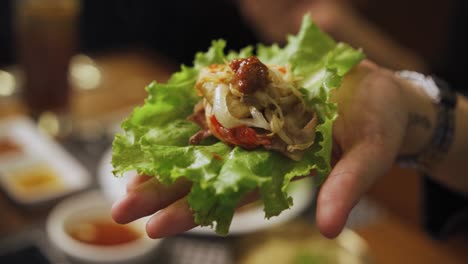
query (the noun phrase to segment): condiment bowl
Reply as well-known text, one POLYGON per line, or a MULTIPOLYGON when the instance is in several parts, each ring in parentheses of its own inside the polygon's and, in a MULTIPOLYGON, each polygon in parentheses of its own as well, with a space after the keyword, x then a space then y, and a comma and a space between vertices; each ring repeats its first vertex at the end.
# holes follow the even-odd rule
POLYGON ((125 228, 120 231, 111 233, 107 230, 109 236, 98 239, 93 239, 100 231, 96 229, 99 225, 93 226, 92 222, 101 221, 101 224, 107 222, 114 228, 119 227, 112 220, 110 216, 111 204, 99 191, 92 191, 79 195, 73 196, 61 202, 53 209, 48 218, 46 227, 48 236, 53 244, 73 259, 83 263, 137 263, 148 258, 157 257, 155 251, 162 240, 154 240, 149 238, 145 233, 145 229, 144 220, 138 220, 119 228, 125 228), (112 239, 117 233, 126 230, 132 232, 132 236, 125 238, 120 237, 114 245, 112 239))

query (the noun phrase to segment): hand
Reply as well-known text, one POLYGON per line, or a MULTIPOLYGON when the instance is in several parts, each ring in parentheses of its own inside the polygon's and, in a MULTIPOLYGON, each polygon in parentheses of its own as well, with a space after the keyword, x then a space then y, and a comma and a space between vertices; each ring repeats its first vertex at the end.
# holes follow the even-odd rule
MULTIPOLYGON (((376 180, 380 176, 384 175, 392 165, 404 141, 407 128, 408 113, 407 100, 408 95, 391 72, 382 69, 368 61, 364 61, 345 77, 344 83, 333 96, 339 107, 339 116, 334 125, 333 135, 335 143, 335 156, 337 162, 329 176, 319 191, 316 217, 319 230, 327 237, 335 237, 341 231, 352 208, 376 180)), ((146 228, 148 235, 153 238, 168 236, 183 232, 196 226, 185 196, 190 191, 190 184, 185 181, 177 181, 173 186, 165 186, 153 178, 138 175, 128 186, 126 196, 113 206, 112 215, 116 222, 127 223, 139 218, 155 213, 148 222, 146 228)))
POLYGON ((392 166, 404 140, 406 132, 407 112, 406 102, 402 88, 396 81, 392 72, 380 68, 368 61, 364 61, 345 77, 343 84, 334 96, 334 100, 338 103, 338 110, 339 116, 335 122, 333 130, 334 144, 334 158, 337 162, 332 171, 320 189, 317 202, 316 221, 319 229, 326 237, 335 237, 342 229, 352 208, 379 177, 384 175, 392 166))
POLYGON ((283 43, 286 39, 286 35, 296 33, 301 25, 302 17, 307 13, 311 14, 312 19, 321 29, 329 34, 335 39, 363 49, 367 56, 380 65, 393 69, 408 69, 423 72, 427 69, 425 62, 418 54, 402 45, 364 16, 355 8, 356 4, 349 0, 277 0, 274 5, 268 0, 238 0, 239 9, 246 20, 264 41, 283 43))
POLYGON ((286 35, 295 33, 300 27, 303 15, 309 12, 311 13, 314 21, 323 30, 333 35, 338 28, 346 25, 343 19, 354 12, 347 0, 285 0, 275 1, 275 5, 268 0, 238 0, 238 6, 243 16, 256 31, 265 41, 274 42, 284 42, 286 35))

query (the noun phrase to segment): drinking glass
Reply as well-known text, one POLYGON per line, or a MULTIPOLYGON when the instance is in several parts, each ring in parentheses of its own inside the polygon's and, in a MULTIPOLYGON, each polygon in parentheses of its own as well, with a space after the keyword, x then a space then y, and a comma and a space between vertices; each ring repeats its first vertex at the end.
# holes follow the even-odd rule
POLYGON ((68 76, 70 60, 77 53, 78 27, 78 22, 80 7, 80 0, 16 0, 14 7, 14 21, 17 52, 20 66, 23 72, 24 81, 21 93, 22 98, 31 116, 53 136, 60 136, 67 132, 70 127, 69 112, 71 92, 71 87, 68 80, 68 76))

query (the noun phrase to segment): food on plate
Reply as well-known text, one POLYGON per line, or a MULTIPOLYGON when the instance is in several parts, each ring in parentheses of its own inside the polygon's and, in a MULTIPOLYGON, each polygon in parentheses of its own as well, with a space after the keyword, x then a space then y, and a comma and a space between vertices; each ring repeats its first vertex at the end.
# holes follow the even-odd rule
POLYGON ((317 182, 321 182, 330 171, 330 160, 332 140, 332 124, 337 115, 336 105, 330 101, 331 91, 340 86, 343 76, 364 58, 362 53, 343 43, 338 43, 322 32, 306 15, 298 35, 289 37, 285 47, 258 45, 255 51, 251 46, 236 52, 225 53, 226 42, 222 40, 214 41, 208 51, 196 53, 193 67, 182 66, 180 71, 173 74, 167 83, 151 83, 147 88, 149 95, 144 105, 137 107, 122 124, 124 133, 117 135, 114 141, 112 162, 115 174, 120 175, 129 170, 155 177, 164 184, 171 184, 182 176, 193 183, 188 199, 196 224, 214 226, 218 234, 227 235, 236 206, 247 193, 258 189, 264 205, 264 211, 267 218, 278 215, 293 204, 288 192, 288 185, 293 177, 307 175, 315 169, 317 182))

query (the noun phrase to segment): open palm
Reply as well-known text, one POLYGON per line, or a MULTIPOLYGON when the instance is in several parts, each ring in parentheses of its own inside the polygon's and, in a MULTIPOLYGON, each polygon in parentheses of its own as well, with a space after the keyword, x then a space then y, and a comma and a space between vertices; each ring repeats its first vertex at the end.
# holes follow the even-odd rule
MULTIPOLYGON (((331 173, 321 188, 318 197, 317 211, 316 215, 318 228, 326 237, 335 237, 342 229, 350 211, 362 195, 366 192, 379 176, 383 175, 391 167, 403 141, 407 122, 407 111, 404 103, 402 91, 391 73, 381 69, 368 61, 364 61, 345 77, 344 83, 332 97, 338 104, 339 117, 334 124, 333 136, 335 143, 334 152, 336 163, 331 173)), ((139 175, 128 184, 127 195, 114 205, 112 212, 114 220, 120 223, 128 223, 138 218, 154 214, 147 223, 147 232, 150 237, 157 238, 172 235, 183 232, 196 226, 194 222, 192 213, 185 197, 190 190, 190 183, 181 179, 171 186, 165 186, 153 178, 139 175)), ((246 201, 251 201, 253 197, 246 197, 246 201)))

